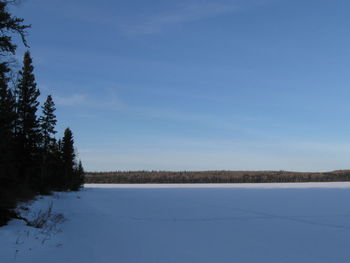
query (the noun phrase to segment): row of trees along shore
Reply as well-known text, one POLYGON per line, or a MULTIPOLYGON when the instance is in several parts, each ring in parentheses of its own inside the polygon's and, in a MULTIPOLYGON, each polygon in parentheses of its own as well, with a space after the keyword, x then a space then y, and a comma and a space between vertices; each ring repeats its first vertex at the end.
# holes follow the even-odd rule
POLYGON ((29 49, 26 38, 27 30, 31 27, 24 24, 23 19, 15 17, 9 12, 8 7, 13 1, 0 1, 0 225, 5 224, 9 219, 17 216, 14 210, 17 202, 31 198, 38 194, 48 194, 52 191, 78 190, 83 183, 84 173, 81 161, 77 162, 72 131, 68 128, 64 131, 64 138, 56 140, 55 136, 56 132, 55 127, 57 121, 55 114, 55 105, 51 95, 47 96, 46 100, 41 107, 39 101, 40 92, 35 81, 33 62, 29 50, 24 53, 22 69, 17 72, 14 66, 14 57, 17 47, 13 38, 17 35, 25 47, 29 49))
POLYGON ((341 170, 329 172, 300 172, 278 171, 227 171, 224 170, 220 171, 180 171, 176 172, 170 171, 126 171, 104 172, 87 172, 85 175, 85 183, 116 183, 120 184, 127 183, 131 184, 136 183, 220 183, 275 183, 298 182, 323 182, 350 181, 350 170, 341 170))

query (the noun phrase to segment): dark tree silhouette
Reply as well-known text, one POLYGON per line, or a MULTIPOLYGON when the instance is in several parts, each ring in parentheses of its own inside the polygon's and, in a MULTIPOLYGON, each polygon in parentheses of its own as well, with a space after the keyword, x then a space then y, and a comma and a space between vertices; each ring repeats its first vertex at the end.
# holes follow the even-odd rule
POLYGON ((7 72, 8 68, 7 65, 7 61, 5 61, 5 55, 9 54, 15 54, 17 46, 12 40, 12 36, 16 34, 20 36, 25 46, 28 47, 25 36, 26 36, 26 30, 31 26, 23 24, 24 19, 15 17, 8 12, 7 6, 10 1, 0 1, 0 52, 1 56, 0 67, 0 72, 7 72))
POLYGON ((74 141, 72 132, 70 128, 66 128, 64 132, 64 135, 62 141, 62 157, 64 169, 64 181, 67 185, 65 187, 69 189, 71 187, 73 180, 73 171, 75 163, 74 162, 75 158, 74 147, 74 141))
POLYGON ((72 184, 70 190, 76 191, 80 189, 84 183, 84 173, 85 173, 81 162, 80 159, 78 163, 74 168, 72 182, 72 184))
POLYGON ((40 126, 41 130, 41 145, 42 149, 41 158, 42 158, 41 163, 40 191, 40 192, 44 193, 48 191, 53 185, 54 169, 56 168, 54 164, 56 158, 59 159, 59 152, 55 154, 55 148, 54 144, 56 143, 54 136, 57 133, 55 129, 56 121, 57 123, 55 112, 56 108, 51 95, 48 95, 46 100, 42 108, 42 115, 39 119, 40 126))
POLYGON ((39 119, 41 129, 42 143, 42 144, 44 151, 48 151, 48 146, 52 143, 53 137, 57 132, 55 129, 56 122, 57 122, 55 113, 54 113, 56 109, 52 98, 51 95, 48 95, 46 100, 43 106, 42 107, 42 115, 39 119))
POLYGON ((39 153, 39 149, 41 137, 40 130, 39 121, 37 116, 37 112, 39 104, 38 99, 40 92, 37 88, 33 71, 34 69, 29 51, 26 51, 24 55, 22 70, 19 73, 19 81, 16 92, 17 92, 17 129, 16 133, 18 146, 17 145, 17 150, 19 161, 19 173, 24 183, 29 183, 36 184, 38 180, 36 171, 40 161, 39 153))

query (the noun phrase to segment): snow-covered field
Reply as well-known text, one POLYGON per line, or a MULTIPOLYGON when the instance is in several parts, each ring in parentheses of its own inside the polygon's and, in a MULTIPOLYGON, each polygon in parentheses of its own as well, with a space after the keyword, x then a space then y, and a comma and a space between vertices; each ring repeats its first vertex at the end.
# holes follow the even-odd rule
POLYGON ((0 228, 0 262, 53 263, 102 263, 106 262, 131 263, 187 263, 254 262, 281 263, 285 262, 330 263, 350 262, 350 183, 309 183, 302 184, 218 185, 88 185, 81 192, 69 193, 61 193, 39 199, 32 204, 28 217, 49 206, 52 200, 54 213, 63 213, 66 220, 55 227, 51 233, 25 226, 22 221, 14 220, 7 226, 0 228))

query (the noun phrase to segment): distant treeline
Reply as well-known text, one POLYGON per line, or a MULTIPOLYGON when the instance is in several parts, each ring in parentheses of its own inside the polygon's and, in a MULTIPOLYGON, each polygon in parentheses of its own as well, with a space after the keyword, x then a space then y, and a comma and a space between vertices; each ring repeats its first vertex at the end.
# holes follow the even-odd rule
POLYGON ((350 170, 338 170, 340 171, 324 172, 300 172, 278 171, 182 171, 178 172, 164 171, 126 171, 104 172, 89 172, 85 174, 85 183, 101 183, 130 184, 141 184, 164 183, 274 183, 297 182, 325 182, 350 181, 350 170))
POLYGON ((34 197, 37 194, 47 194, 54 190, 62 191, 69 190, 78 190, 83 182, 83 168, 80 162, 76 161, 72 131, 67 128, 62 139, 55 139, 56 129, 55 103, 49 94, 41 108, 39 101, 40 91, 37 87, 35 79, 33 61, 29 51, 25 52, 22 65, 19 71, 16 66, 15 52, 17 47, 13 40, 13 36, 19 36, 23 44, 29 48, 25 39, 29 26, 23 23, 23 19, 13 16, 8 10, 8 4, 16 2, 12 0, 0 1, 0 225, 5 224, 11 217, 16 217, 16 213, 13 209, 19 201, 34 197))

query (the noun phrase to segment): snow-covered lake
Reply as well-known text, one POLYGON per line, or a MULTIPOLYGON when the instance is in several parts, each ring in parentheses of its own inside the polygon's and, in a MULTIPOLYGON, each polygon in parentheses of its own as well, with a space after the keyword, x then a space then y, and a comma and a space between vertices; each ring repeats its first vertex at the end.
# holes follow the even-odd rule
POLYGON ((20 221, 14 220, 7 226, 0 228, 0 262, 53 263, 105 263, 154 263, 203 263, 238 262, 295 263, 350 262, 350 183, 345 183, 315 184, 284 184, 234 185, 112 185, 99 186, 89 184, 82 192, 70 193, 62 193, 40 199, 31 206, 34 211, 47 206, 52 199, 54 211, 63 213, 67 220, 60 226, 61 232, 47 238, 37 230, 27 227, 20 221))

